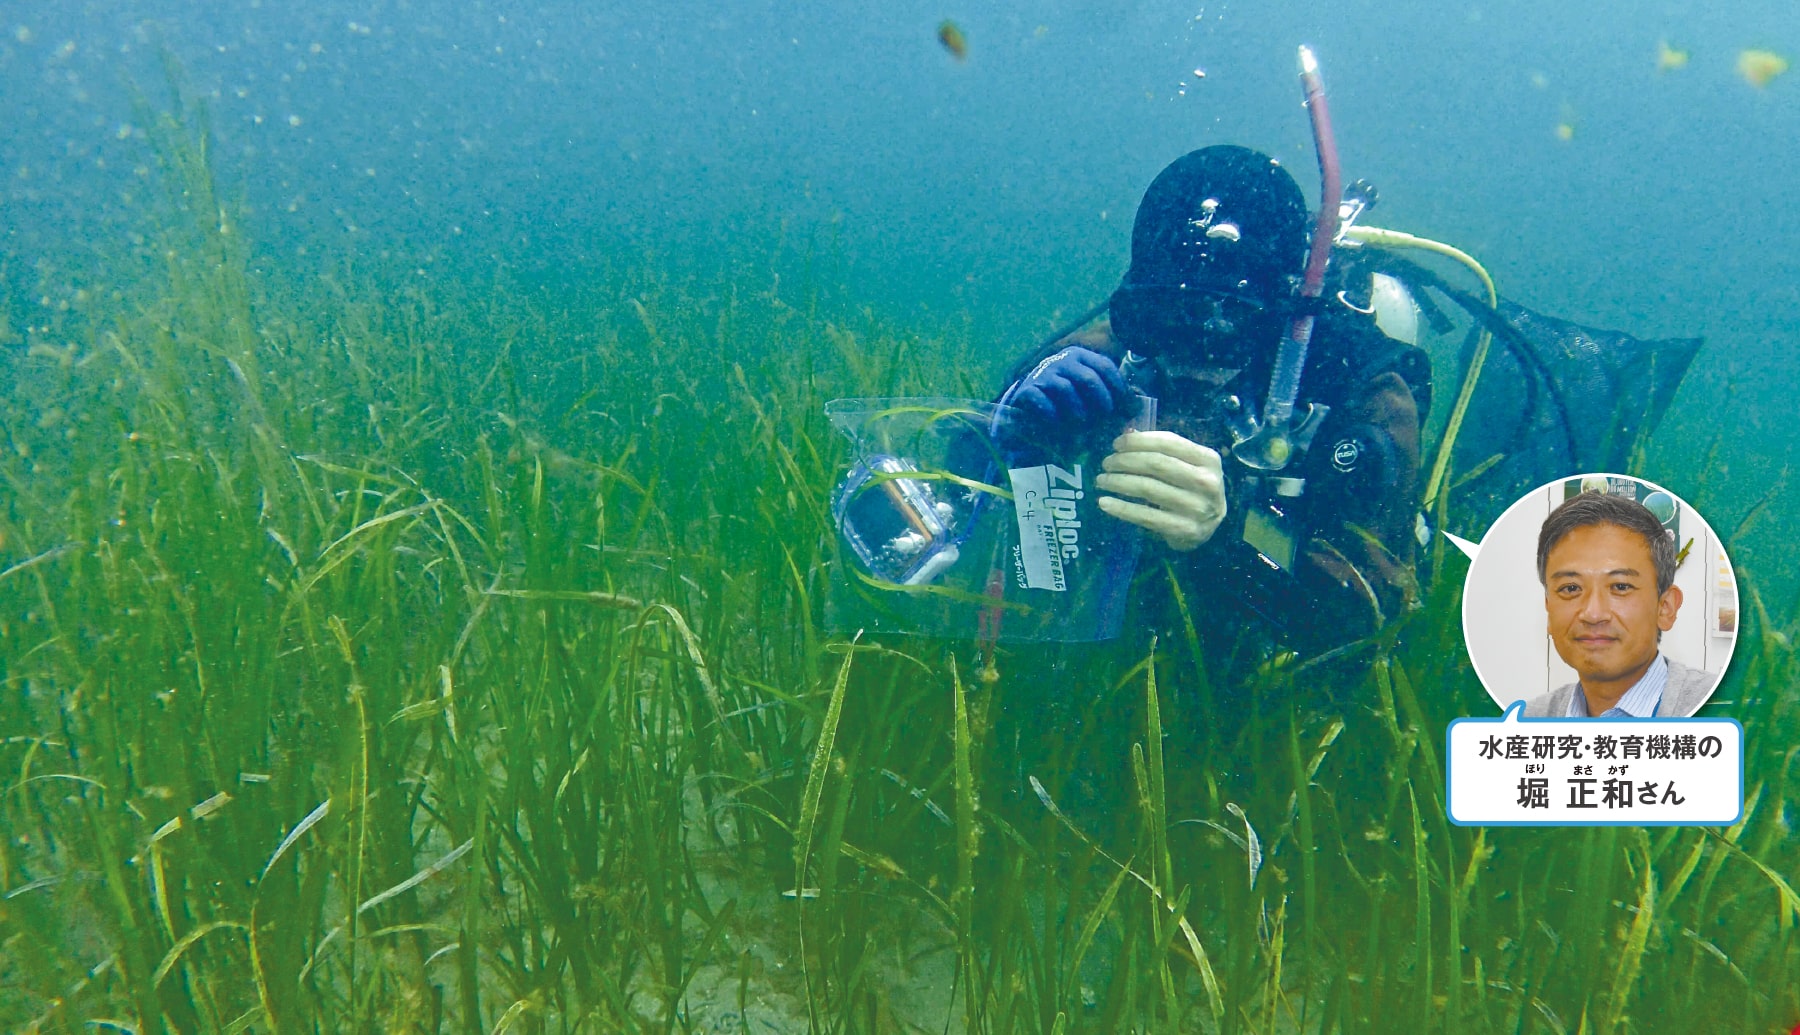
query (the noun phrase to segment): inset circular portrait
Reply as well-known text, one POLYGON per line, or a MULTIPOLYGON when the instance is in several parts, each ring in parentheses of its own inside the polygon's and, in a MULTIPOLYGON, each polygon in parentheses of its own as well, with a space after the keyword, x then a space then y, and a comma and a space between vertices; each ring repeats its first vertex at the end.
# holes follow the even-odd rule
POLYGON ((1463 603, 1464 640, 1482 685, 1502 709, 1524 700, 1526 717, 1677 718, 1691 716, 1708 700, 1730 663, 1739 624, 1739 592, 1723 543, 1696 510, 1668 490, 1632 476, 1589 474, 1557 480, 1530 492, 1510 506, 1485 534, 1466 578, 1463 603))

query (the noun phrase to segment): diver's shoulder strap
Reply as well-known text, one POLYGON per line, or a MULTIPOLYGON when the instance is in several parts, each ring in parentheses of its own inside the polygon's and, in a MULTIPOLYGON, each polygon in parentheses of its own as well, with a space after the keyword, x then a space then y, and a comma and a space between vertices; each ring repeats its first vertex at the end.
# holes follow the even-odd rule
POLYGON ((1411 391, 1417 404, 1420 422, 1424 422, 1430 408, 1433 386, 1433 375, 1430 357, 1422 348, 1383 337, 1386 346, 1378 349, 1360 364, 1356 374, 1358 381, 1365 384, 1384 373, 1397 373, 1411 391))

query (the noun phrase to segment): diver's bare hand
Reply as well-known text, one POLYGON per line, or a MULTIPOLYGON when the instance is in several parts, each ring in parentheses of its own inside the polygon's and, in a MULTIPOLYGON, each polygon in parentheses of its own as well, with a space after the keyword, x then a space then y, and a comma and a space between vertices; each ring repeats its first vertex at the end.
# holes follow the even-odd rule
POLYGON ((1220 455, 1215 451, 1169 431, 1126 432, 1113 441, 1114 452, 1102 461, 1103 472, 1093 482, 1099 490, 1144 501, 1138 503, 1103 495, 1097 502, 1103 512, 1152 532, 1177 551, 1191 551, 1210 539, 1223 521, 1227 509, 1220 455))

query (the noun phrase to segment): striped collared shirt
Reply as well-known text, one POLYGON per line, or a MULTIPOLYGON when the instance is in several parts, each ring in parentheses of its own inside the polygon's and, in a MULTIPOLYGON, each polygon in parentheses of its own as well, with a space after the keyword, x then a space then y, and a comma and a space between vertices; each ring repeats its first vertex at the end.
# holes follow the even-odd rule
MULTIPOLYGON (((1666 659, 1659 653, 1648 669, 1636 684, 1621 697, 1616 706, 1602 713, 1602 718, 1617 718, 1624 717, 1647 718, 1655 716, 1668 680, 1668 665, 1666 659)), ((1578 684, 1576 693, 1571 695, 1567 717, 1589 717, 1585 694, 1578 684)))

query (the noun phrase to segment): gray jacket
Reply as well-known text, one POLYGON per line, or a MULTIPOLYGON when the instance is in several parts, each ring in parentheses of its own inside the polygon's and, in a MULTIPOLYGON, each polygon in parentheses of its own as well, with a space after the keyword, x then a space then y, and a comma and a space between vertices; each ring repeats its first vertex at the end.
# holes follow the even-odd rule
MULTIPOLYGON (((1668 677, 1656 715, 1660 718, 1682 718, 1692 716, 1706 701, 1719 680, 1717 675, 1692 669, 1665 655, 1668 667, 1668 677)), ((1572 696, 1577 690, 1578 683, 1570 683, 1527 702, 1524 715, 1528 717, 1567 717, 1572 696)))

